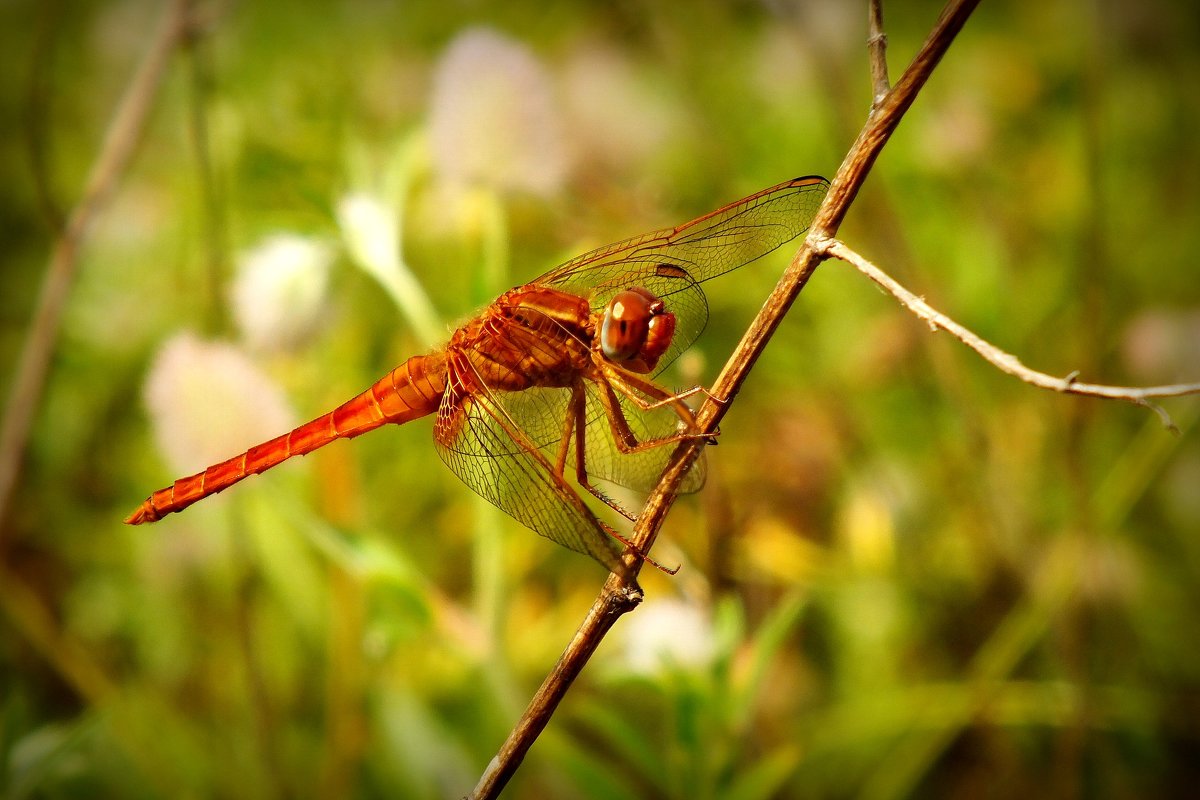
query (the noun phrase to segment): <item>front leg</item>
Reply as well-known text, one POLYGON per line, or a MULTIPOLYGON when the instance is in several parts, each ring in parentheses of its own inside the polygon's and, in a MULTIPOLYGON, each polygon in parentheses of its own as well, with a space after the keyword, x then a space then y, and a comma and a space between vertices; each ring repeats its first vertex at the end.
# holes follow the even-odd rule
POLYGON ((565 460, 567 447, 570 440, 570 427, 574 428, 575 469, 577 483, 599 500, 633 523, 638 517, 608 495, 590 481, 586 464, 586 393, 582 379, 577 379, 571 388, 571 396, 566 435, 563 441, 560 458, 565 460))
POLYGON ((701 387, 697 386, 679 393, 671 393, 651 381, 608 365, 601 365, 602 375, 592 378, 598 389, 598 396, 613 432, 614 442, 621 453, 632 454, 690 439, 701 439, 710 444, 715 444, 715 433, 708 434, 700 432, 692 410, 682 400, 696 394, 703 394, 716 402, 724 402, 701 387), (639 441, 630 426, 617 396, 617 390, 641 410, 647 412, 669 406, 681 423, 683 429, 673 434, 639 441))

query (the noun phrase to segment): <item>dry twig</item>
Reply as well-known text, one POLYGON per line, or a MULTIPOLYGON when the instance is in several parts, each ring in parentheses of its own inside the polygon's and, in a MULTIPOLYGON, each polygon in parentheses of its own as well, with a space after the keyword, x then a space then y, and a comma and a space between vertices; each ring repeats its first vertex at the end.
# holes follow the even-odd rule
POLYGON ((1150 398, 1177 396, 1200 393, 1200 383, 1180 384, 1146 387, 1122 387, 1079 382, 1075 371, 1062 379, 1025 367, 1017 357, 1002 350, 930 306, 921 298, 910 292, 883 271, 840 241, 831 238, 812 241, 812 245, 824 255, 836 258, 852 265, 891 294, 918 317, 926 321, 933 330, 945 330, 981 355, 986 360, 1001 370, 1037 387, 1064 393, 1120 400, 1150 408, 1158 414, 1166 427, 1175 433, 1179 433, 1166 411, 1156 404, 1150 402, 1150 398))

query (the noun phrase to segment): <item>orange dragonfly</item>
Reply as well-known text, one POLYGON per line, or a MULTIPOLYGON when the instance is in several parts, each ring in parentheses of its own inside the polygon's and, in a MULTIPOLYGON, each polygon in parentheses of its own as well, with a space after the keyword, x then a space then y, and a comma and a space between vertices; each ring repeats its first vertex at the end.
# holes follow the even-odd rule
MULTIPOLYGON (((692 413, 682 399, 692 392, 670 393, 650 379, 694 342, 707 322, 707 301, 698 284, 757 259, 807 230, 829 186, 824 178, 809 175, 766 189, 680 226, 636 237, 580 255, 529 283, 506 292, 455 331, 444 348, 408 359, 358 396, 310 422, 153 493, 125 521, 131 524, 153 522, 297 455, 304 455, 339 438, 351 438, 386 424, 400 424, 435 413, 434 437, 440 457, 470 488, 536 532, 568 548, 589 555, 610 570, 625 574, 618 543, 626 540, 596 516, 567 478, 573 473, 575 483, 628 518, 635 519, 592 482, 595 478, 647 493, 656 481, 672 449, 662 446, 698 434, 692 413)), ((703 482, 702 461, 685 477, 682 491, 696 491, 703 482)))

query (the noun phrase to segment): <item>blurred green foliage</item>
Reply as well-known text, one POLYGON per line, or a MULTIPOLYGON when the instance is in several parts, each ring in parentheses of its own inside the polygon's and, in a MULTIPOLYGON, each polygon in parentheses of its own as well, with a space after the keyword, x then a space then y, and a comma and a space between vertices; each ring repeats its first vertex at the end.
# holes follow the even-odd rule
MULTIPOLYGON (((405 264, 447 325, 498 293, 589 247, 684 220, 799 173, 833 174, 870 105, 864 9, 854 3, 356 3, 201 3, 202 34, 174 60, 136 160, 90 234, 0 547, 0 794, 10 797, 450 797, 468 791, 573 632, 604 577, 593 563, 536 537, 477 499, 437 462, 426 420, 333 446, 146 529, 119 522, 150 491, 176 477, 153 436, 142 384, 162 343, 185 331, 238 348, 306 418, 331 408, 422 347, 421 335, 354 259, 338 216, 339 202, 356 191, 380 198, 402 231, 405 264), (524 191, 496 177, 456 196, 442 193, 430 115, 439 64, 458 35, 481 27, 508 37, 541 64, 568 168, 550 190, 524 191), (242 346, 229 297, 240 255, 281 231, 332 247, 325 306, 301 342, 268 352, 242 346)), ((685 564, 678 577, 644 576, 648 599, 605 643, 509 787, 510 797, 1178 797, 1200 780, 1200 464, 1195 398, 1164 402, 1182 433, 1173 437, 1147 409, 1042 393, 1001 374, 953 341, 926 328, 844 265, 827 263, 811 281, 724 422, 708 488, 675 507, 656 557, 685 564)), ((840 235, 937 307, 1037 369, 1120 385, 1200 380, 1200 94, 1195 7, 1157 2, 983 4, 889 144, 840 235)), ((58 216, 71 206, 162 3, 13 1, 0 6, 1 152, 0 375, 13 375, 58 216)), ((672 380, 710 382, 787 260, 783 251, 709 285, 710 327, 672 380)), ((885 8, 893 78, 918 46, 939 8, 928 1, 885 8)), ((217 392, 194 401, 232 426, 254 409, 221 406, 217 392)))

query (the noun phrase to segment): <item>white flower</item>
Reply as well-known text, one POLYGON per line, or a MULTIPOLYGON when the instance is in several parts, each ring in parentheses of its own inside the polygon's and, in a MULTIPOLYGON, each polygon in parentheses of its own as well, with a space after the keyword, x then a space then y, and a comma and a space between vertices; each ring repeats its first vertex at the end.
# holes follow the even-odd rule
POLYGON ((699 669, 710 665, 715 654, 716 644, 712 622, 708 612, 694 605, 677 600, 647 601, 628 621, 624 629, 625 663, 632 672, 643 674, 653 674, 671 669, 699 669))
POLYGON ((473 29, 460 34, 449 46, 437 68, 431 104, 430 126, 432 155, 436 171, 449 184, 482 182, 501 189, 522 190, 548 196, 561 186, 568 170, 568 155, 561 112, 555 102, 551 80, 535 57, 520 43, 487 29, 473 29))
POLYGON ((241 254, 237 260, 237 275, 231 291, 233 314, 245 342, 253 349, 264 350, 284 349, 297 345, 314 328, 322 313, 333 251, 326 243, 294 234, 276 234, 241 254))
POLYGON ((203 341, 190 333, 182 333, 167 341, 156 356, 146 381, 144 392, 158 446, 174 472, 180 475, 189 474, 236 455, 252 446, 289 430, 294 424, 294 416, 280 388, 251 362, 241 350, 231 344, 203 341))

